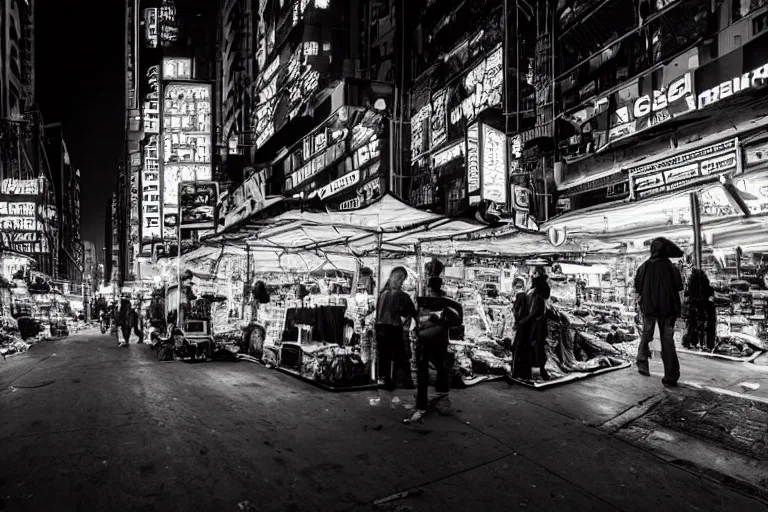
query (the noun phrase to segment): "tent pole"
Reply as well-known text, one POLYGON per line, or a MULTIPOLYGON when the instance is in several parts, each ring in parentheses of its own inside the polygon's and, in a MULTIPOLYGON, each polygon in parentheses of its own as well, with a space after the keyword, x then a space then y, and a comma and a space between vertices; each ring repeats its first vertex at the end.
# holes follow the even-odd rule
MULTIPOLYGON (((383 233, 381 228, 377 234, 377 280, 375 288, 376 290, 376 303, 378 307, 378 298, 383 287, 381 283, 382 279, 382 245, 383 233)), ((378 360, 378 340, 376 339, 375 328, 374 329, 374 340, 371 352, 371 378, 375 384, 378 380, 377 364, 378 360)), ((378 317, 378 310, 373 313, 378 317)))
MULTIPOLYGON (((246 285, 250 285, 251 281, 251 264, 250 249, 250 245, 246 245, 246 285)), ((244 315, 247 297, 244 296, 242 301, 241 310, 241 319, 244 319, 244 315)), ((249 286, 244 286, 244 290, 249 289, 249 286)))
POLYGON ((415 246, 416 261, 417 269, 417 296, 420 296, 424 294, 424 269, 422 253, 422 247, 420 242, 417 242, 415 246))
POLYGON ((701 235, 701 225, 699 197, 697 192, 690 192, 690 203, 693 231, 693 239, 694 251, 693 258, 695 267, 700 269, 701 267, 702 254, 701 235))

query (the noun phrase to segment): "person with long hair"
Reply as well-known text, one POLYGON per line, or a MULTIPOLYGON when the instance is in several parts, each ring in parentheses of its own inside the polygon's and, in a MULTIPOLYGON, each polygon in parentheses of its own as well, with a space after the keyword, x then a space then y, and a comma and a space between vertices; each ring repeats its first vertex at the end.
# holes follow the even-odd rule
POLYGON ((411 389, 414 388, 404 330, 404 320, 409 322, 416 317, 416 308, 411 299, 402 289, 403 284, 407 277, 407 270, 403 267, 396 267, 392 271, 386 285, 381 291, 377 300, 375 329, 378 354, 378 374, 386 389, 393 391, 396 387, 396 379, 399 369, 403 372, 404 387, 411 389))

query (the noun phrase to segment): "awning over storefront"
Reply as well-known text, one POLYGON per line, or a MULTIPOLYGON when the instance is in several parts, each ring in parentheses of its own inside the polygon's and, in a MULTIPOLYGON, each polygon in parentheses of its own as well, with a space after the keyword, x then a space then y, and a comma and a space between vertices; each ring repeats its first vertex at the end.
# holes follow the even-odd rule
POLYGON ((233 245, 247 246, 254 250, 288 251, 292 252, 322 250, 329 253, 363 255, 378 251, 378 236, 381 235, 381 249, 387 251, 413 251, 416 244, 426 241, 475 232, 487 229, 487 224, 459 219, 453 219, 412 207, 390 194, 386 194, 373 203, 360 209, 344 211, 311 211, 291 210, 272 218, 268 227, 250 223, 247 231, 217 235, 204 240, 206 245, 222 246, 233 245))

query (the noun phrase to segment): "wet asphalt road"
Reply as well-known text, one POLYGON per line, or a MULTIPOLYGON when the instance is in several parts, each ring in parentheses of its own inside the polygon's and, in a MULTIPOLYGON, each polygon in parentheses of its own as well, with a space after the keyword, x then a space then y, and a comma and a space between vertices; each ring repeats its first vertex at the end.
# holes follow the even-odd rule
MULTIPOLYGON (((252 363, 158 363, 146 344, 119 348, 113 338, 92 332, 40 344, 0 365, 0 511, 293 511, 342 511, 393 510, 405 504, 413 511, 480 510, 678 510, 766 510, 766 506, 612 437, 595 427, 662 391, 660 383, 640 380, 633 371, 617 372, 544 392, 499 383, 487 384, 453 393, 454 417, 429 416, 424 425, 406 426, 399 423, 407 411, 389 406, 386 394, 378 407, 370 404, 379 392, 333 394, 252 363), (408 489, 412 494, 376 507, 373 502, 408 489)), ((412 401, 411 392, 399 392, 404 402, 412 401)))

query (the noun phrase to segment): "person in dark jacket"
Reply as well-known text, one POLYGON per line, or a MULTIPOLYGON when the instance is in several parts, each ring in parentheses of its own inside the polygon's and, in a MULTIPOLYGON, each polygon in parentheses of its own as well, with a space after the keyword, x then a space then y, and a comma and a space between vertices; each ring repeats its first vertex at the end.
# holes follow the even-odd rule
POLYGON ((546 347, 548 331, 547 318, 547 306, 546 301, 550 298, 551 292, 546 273, 542 266, 536 272, 532 280, 532 287, 527 293, 519 292, 515 302, 515 321, 516 333, 513 348, 514 357, 513 370, 513 377, 525 380, 532 380, 531 367, 539 367, 542 380, 549 380, 550 377, 545 367, 547 360, 546 347))
POLYGON ((700 269, 693 269, 685 293, 688 305, 687 318, 687 327, 683 342, 685 348, 706 348, 710 350, 714 349, 716 330, 716 311, 714 301, 714 290, 705 272, 700 269))
POLYGON ((398 368, 404 373, 404 388, 411 389, 415 388, 412 377, 405 336, 403 319, 410 323, 411 319, 416 318, 416 309, 410 297, 401 288, 408 274, 404 267, 396 267, 392 272, 385 288, 380 292, 376 308, 376 321, 375 325, 378 356, 378 378, 383 379, 385 387, 391 391, 395 390, 398 368))
POLYGON ((118 346, 122 347, 127 346, 129 341, 131 328, 131 316, 130 312, 132 308, 129 298, 121 299, 119 308, 117 314, 116 324, 122 333, 123 335, 124 341, 120 342, 118 332, 118 346))
POLYGON ((428 278, 426 295, 418 298, 417 341, 416 349, 417 377, 416 410, 403 422, 408 423, 420 421, 426 413, 428 405, 428 391, 430 379, 430 362, 434 365, 437 374, 436 391, 440 400, 437 406, 439 412, 447 413, 450 408, 449 391, 448 358, 449 332, 451 328, 461 326, 461 305, 446 296, 442 288, 443 281, 439 276, 444 267, 439 261, 435 260, 427 265, 428 278))
POLYGON ((643 318, 643 331, 638 350, 637 361, 638 372, 645 376, 650 376, 648 360, 651 355, 650 344, 654 336, 656 324, 659 325, 664 371, 665 376, 662 381, 665 386, 675 386, 680 377, 680 367, 674 343, 674 331, 675 323, 681 312, 680 293, 683 289, 683 282, 679 269, 670 261, 670 257, 680 257, 684 254, 675 244, 668 240, 660 237, 653 240, 651 244, 651 257, 638 268, 634 282, 635 290, 639 297, 640 310, 643 318))

